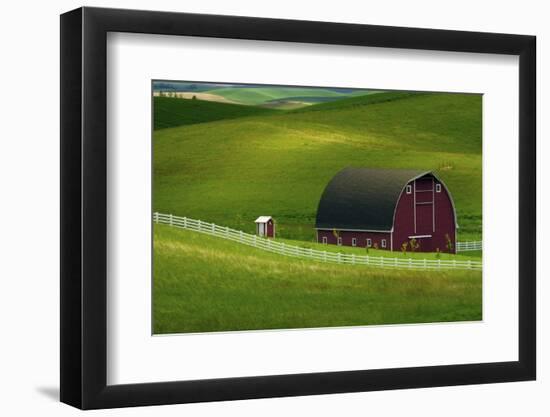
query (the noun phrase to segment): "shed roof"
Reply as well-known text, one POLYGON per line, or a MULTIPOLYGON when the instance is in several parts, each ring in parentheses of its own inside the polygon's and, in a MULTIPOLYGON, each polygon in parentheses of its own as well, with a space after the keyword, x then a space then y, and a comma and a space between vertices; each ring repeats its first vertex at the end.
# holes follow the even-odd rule
POLYGON ((255 221, 255 223, 265 223, 272 219, 272 217, 270 216, 259 216, 255 221))
POLYGON ((415 179, 431 173, 431 171, 395 169, 345 168, 335 175, 326 187, 321 197, 318 207, 316 221, 316 228, 320 228, 383 231, 390 231, 393 226, 394 211, 400 195, 407 183, 415 179))

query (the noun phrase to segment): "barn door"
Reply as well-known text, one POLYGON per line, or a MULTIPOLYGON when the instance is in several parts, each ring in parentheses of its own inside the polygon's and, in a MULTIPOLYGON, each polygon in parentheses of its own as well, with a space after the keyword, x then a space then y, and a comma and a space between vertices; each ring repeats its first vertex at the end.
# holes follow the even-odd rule
POLYGON ((434 231, 434 185, 433 178, 422 178, 415 181, 415 235, 431 235, 434 231))
POLYGON ((431 235, 433 231, 433 204, 418 204, 416 208, 416 230, 415 234, 422 235, 431 235))

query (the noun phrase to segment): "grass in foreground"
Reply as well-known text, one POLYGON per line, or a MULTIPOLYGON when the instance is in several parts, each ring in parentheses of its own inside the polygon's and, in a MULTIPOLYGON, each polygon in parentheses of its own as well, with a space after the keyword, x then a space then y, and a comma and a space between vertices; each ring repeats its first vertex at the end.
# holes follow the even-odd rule
POLYGON ((469 271, 441 271, 437 272, 396 270, 383 270, 360 266, 334 265, 285 257, 194 232, 172 228, 164 225, 155 225, 154 232, 153 329, 155 334, 241 330, 279 329, 407 323, 420 323, 482 320, 482 287, 481 272, 469 271))

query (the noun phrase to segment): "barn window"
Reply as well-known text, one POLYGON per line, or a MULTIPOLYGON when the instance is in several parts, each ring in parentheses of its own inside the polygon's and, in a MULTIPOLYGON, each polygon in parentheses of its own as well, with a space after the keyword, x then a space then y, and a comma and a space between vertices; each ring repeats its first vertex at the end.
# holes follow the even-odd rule
POLYGON ((411 194, 412 192, 412 187, 411 185, 407 185, 406 188, 406 192, 407 194, 411 194))
POLYGON ((337 243, 340 247, 342 244, 342 238, 340 237, 338 237, 337 243))
POLYGON ((327 237, 325 236, 322 237, 322 242, 323 244, 327 244, 327 237))
POLYGON ((437 183, 435 187, 436 192, 439 192, 437 193, 441 192, 441 184, 437 183))
POLYGON ((372 240, 369 238, 367 238, 367 247, 371 247, 372 245, 372 240))
POLYGON ((381 246, 382 248, 386 248, 386 239, 382 239, 381 242, 381 246))
POLYGON ((356 246, 357 244, 357 240, 356 238, 352 238, 352 246, 356 246))

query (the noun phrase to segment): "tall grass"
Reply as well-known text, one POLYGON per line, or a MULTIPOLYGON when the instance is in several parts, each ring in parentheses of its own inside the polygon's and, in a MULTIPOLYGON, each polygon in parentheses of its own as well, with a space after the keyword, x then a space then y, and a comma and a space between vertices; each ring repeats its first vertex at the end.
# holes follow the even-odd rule
POLYGON ((303 328, 408 323, 423 323, 478 320, 482 319, 481 298, 481 272, 469 271, 424 271, 382 270, 361 266, 334 265, 283 257, 194 232, 155 225, 154 238, 153 322, 155 334, 239 330, 303 328))

